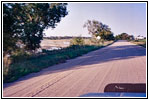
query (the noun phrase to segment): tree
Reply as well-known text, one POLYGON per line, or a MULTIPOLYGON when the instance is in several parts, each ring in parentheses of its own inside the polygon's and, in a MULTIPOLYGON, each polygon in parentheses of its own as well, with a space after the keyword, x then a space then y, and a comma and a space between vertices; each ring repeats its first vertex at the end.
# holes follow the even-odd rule
POLYGON ((84 25, 83 27, 87 27, 89 34, 93 35, 91 36, 97 36, 95 35, 99 33, 99 31, 98 29, 100 29, 102 23, 99 22, 95 20, 91 21, 92 20, 88 20, 84 25))
POLYGON ((122 40, 126 40, 129 39, 129 35, 126 33, 122 33, 121 36, 122 40))
POLYGON ((108 33, 105 37, 106 40, 114 40, 115 39, 113 35, 113 33, 109 34, 108 33))
MULTIPOLYGON (((4 29, 4 34, 5 40, 7 40, 8 39, 7 34, 9 35, 11 39, 10 40, 15 38, 13 37, 15 37, 20 40, 25 44, 25 49, 28 50, 35 50, 35 49, 40 47, 40 42, 42 39, 44 34, 43 33, 44 29, 51 28, 55 28, 57 24, 55 24, 60 22, 62 17, 65 17, 68 13, 66 7, 67 4, 65 3, 26 3, 16 3, 10 4, 12 3, 7 3, 3 5, 4 9, 3 19, 8 19, 7 17, 12 17, 8 20, 10 20, 11 24, 9 24, 7 20, 4 20, 3 22, 6 27, 4 29), (9 30, 9 27, 11 27, 11 30, 9 30), (5 16, 8 15, 10 16, 5 16), (6 31, 8 30, 9 32, 6 31)), ((12 41, 9 41, 10 44, 14 44, 12 41)), ((5 45, 6 41, 5 41, 4 42, 4 46, 7 47, 7 45, 5 45)), ((13 47, 10 45, 9 45, 9 47, 13 47)), ((15 42, 16 44, 16 41, 15 42)))
POLYGON ((112 32, 111 31, 111 30, 108 25, 104 24, 101 22, 94 20, 93 21, 89 20, 84 24, 83 28, 84 27, 88 27, 87 28, 89 32, 90 35, 91 33, 92 37, 96 37, 99 36, 102 38, 100 39, 107 40, 113 40, 114 37, 112 32))
POLYGON ((3 47, 3 51, 6 51, 3 53, 8 53, 16 48, 15 42, 16 44, 17 39, 14 35, 13 30, 14 28, 15 18, 13 17, 12 8, 11 8, 6 4, 4 4, 3 7, 3 43, 4 43, 3 47))
POLYGON ((122 33, 118 35, 117 34, 115 38, 118 40, 133 40, 134 38, 134 36, 132 35, 130 35, 126 33, 122 33))

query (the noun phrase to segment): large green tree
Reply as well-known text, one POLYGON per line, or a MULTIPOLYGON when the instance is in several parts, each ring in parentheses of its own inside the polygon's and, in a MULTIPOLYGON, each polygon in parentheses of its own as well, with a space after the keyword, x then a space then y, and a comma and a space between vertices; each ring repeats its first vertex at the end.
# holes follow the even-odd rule
POLYGON ((56 28, 54 27, 58 24, 55 24, 60 22, 62 17, 65 17, 68 13, 66 8, 67 4, 65 3, 4 3, 3 6, 3 26, 4 24, 3 32, 4 42, 3 40, 4 47, 4 51, 8 51, 8 47, 9 48, 15 47, 15 43, 19 40, 25 45, 25 49, 28 50, 35 50, 35 49, 40 47, 40 41, 42 40, 44 33, 43 34, 44 29, 51 28, 56 28), (10 41, 7 41, 8 40, 10 41))
POLYGON ((109 26, 105 24, 104 24, 101 22, 94 20, 90 21, 92 20, 88 20, 84 25, 85 28, 86 26, 90 35, 91 33, 92 37, 96 37, 99 36, 102 38, 100 39, 106 40, 110 40, 114 39, 113 33, 111 32, 111 28, 109 28, 109 26))
POLYGON ((15 19, 13 16, 13 13, 11 8, 6 4, 4 4, 3 7, 3 49, 5 52, 6 54, 6 51, 9 52, 16 48, 15 42, 16 44, 17 39, 14 35, 13 31, 14 27, 15 19))

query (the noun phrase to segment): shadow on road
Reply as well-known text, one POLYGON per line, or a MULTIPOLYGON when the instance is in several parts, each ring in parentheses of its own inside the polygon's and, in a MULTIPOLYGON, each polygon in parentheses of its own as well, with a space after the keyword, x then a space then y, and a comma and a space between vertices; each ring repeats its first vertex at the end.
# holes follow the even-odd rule
MULTIPOLYGON (((121 60, 133 58, 141 56, 146 56, 146 50, 145 48, 134 45, 128 45, 126 46, 111 46, 100 49, 89 53, 83 56, 79 57, 75 59, 68 60, 67 62, 62 64, 63 65, 55 65, 58 67, 49 67, 50 72, 48 71, 46 71, 50 73, 52 72, 56 72, 68 70, 73 69, 75 69, 84 68, 80 66, 85 66, 90 65, 103 63, 115 60, 115 61, 117 60, 121 60)), ((43 74, 49 74, 44 72, 43 74)))
POLYGON ((94 55, 85 56, 79 59, 81 60, 83 59, 84 61, 90 59, 90 60, 84 63, 80 63, 79 65, 84 65, 97 64, 109 61, 118 60, 127 59, 136 57, 141 56, 145 56, 146 54, 146 53, 145 49, 141 47, 140 48, 136 48, 134 45, 131 45, 127 46, 119 46, 109 47, 105 49, 105 52, 100 52, 100 54, 97 50, 94 55))

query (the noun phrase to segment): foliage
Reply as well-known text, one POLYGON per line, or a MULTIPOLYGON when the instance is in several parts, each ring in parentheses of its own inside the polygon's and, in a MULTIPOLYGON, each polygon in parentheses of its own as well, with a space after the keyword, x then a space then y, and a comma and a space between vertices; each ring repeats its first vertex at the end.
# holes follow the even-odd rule
POLYGON ((3 46, 3 50, 4 52, 5 50, 4 55, 11 52, 11 51, 16 49, 16 45, 15 44, 17 40, 17 39, 14 35, 14 31, 13 33, 14 28, 15 18, 12 16, 14 16, 11 8, 9 8, 9 6, 5 4, 3 6, 3 44, 4 42, 3 46))
POLYGON ((145 49, 146 47, 146 39, 142 39, 138 40, 135 40, 131 41, 131 42, 144 47, 145 49))
POLYGON ((25 48, 28 50, 35 50, 35 49, 40 47, 40 42, 42 39, 44 34, 43 33, 44 29, 51 27, 51 28, 55 28, 57 22, 58 24, 63 16, 64 18, 68 13, 66 7, 67 4, 65 3, 50 3, 52 4, 46 3, 4 3, 3 6, 3 14, 4 32, 3 30, 4 38, 4 52, 8 50, 8 48, 12 48, 14 47, 17 40, 18 39, 22 41, 25 45, 25 48))
POLYGON ((134 36, 132 35, 130 35, 126 33, 122 33, 118 35, 116 35, 115 39, 120 40, 133 40, 134 38, 134 36))
POLYGON ((138 40, 133 40, 136 42, 146 42, 146 39, 140 39, 138 40))
POLYGON ((112 31, 111 33, 111 28, 109 28, 109 26, 105 24, 104 24, 101 22, 94 20, 90 21, 92 20, 88 20, 84 25, 85 28, 86 26, 89 32, 90 35, 91 33, 92 37, 96 37, 99 36, 102 38, 100 39, 107 40, 113 40, 114 38, 112 31))
POLYGON ((81 37, 77 37, 75 38, 71 41, 71 45, 84 45, 84 39, 81 37))
POLYGON ((26 54, 24 55, 25 57, 23 57, 22 53, 19 53, 22 55, 17 55, 12 58, 12 59, 16 58, 15 59, 23 58, 22 60, 14 61, 9 65, 11 66, 4 66, 3 73, 3 78, 4 82, 11 82, 18 79, 19 78, 23 76, 33 72, 37 72, 44 68, 51 66, 56 64, 65 62, 67 59, 71 59, 82 55, 89 52, 90 51, 98 49, 104 46, 96 46, 82 45, 84 46, 78 45, 72 45, 72 46, 65 48, 64 48, 60 50, 52 50, 54 51, 43 50, 43 54, 28 56, 26 58, 26 54))
POLYGON ((114 40, 115 38, 114 39, 113 33, 107 33, 109 34, 103 33, 101 35, 101 39, 106 40, 114 40))

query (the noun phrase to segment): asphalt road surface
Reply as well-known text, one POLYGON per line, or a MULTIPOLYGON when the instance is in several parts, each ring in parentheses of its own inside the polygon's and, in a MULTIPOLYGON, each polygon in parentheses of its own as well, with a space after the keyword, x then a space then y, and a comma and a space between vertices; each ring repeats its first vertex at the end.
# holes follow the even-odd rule
POLYGON ((136 45, 129 42, 123 41, 117 41, 111 45, 101 49, 94 51, 82 56, 75 59, 69 60, 65 63, 64 63, 47 68, 37 73, 33 73, 28 75, 21 78, 15 82, 11 83, 3 84, 3 97, 77 97, 84 94, 91 93, 103 93, 105 89, 105 87, 111 84, 142 84, 146 84, 146 49, 142 47, 136 45))

